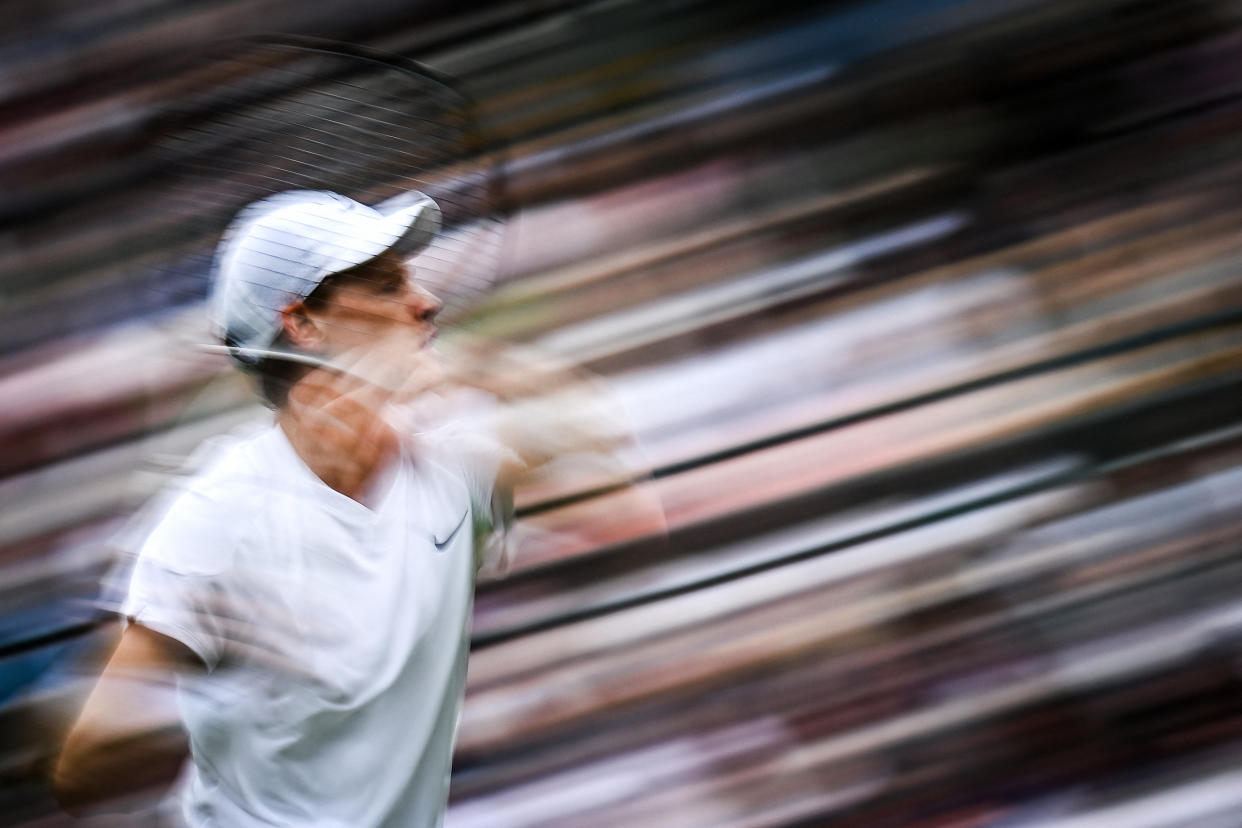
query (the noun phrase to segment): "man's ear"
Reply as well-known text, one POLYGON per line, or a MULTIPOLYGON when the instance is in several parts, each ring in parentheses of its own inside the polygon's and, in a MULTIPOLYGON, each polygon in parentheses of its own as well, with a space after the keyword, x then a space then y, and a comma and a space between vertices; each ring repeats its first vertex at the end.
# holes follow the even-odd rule
POLYGON ((285 337, 291 344, 303 350, 314 351, 319 349, 323 342, 323 332, 320 326, 309 314, 304 304, 300 301, 291 304, 282 310, 282 326, 285 337))

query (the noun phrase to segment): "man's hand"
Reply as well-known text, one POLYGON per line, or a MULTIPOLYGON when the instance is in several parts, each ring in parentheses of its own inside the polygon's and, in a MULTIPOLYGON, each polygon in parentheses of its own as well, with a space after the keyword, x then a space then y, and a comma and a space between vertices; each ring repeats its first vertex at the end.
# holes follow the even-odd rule
MULTIPOLYGON (((495 433, 515 461, 502 466, 497 483, 502 489, 535 483, 535 475, 554 478, 541 480, 539 488, 565 489, 623 486, 643 476, 643 470, 624 463, 619 456, 634 446, 620 406, 603 381, 570 363, 526 347, 455 336, 444 348, 446 372, 452 384, 480 389, 494 396, 501 403, 493 414, 495 433)), ((630 460, 636 459, 637 452, 630 450, 630 460)))

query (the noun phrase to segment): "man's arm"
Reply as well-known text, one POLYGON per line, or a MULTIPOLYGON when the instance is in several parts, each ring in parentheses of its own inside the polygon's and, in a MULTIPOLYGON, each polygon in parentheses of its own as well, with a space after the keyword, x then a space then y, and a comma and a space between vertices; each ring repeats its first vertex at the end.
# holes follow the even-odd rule
POLYGON ((511 461, 502 468, 498 486, 516 483, 523 475, 569 455, 588 455, 615 461, 615 453, 633 440, 622 421, 620 410, 603 381, 566 361, 547 356, 529 348, 487 341, 459 338, 445 347, 449 365, 446 371, 448 381, 485 391, 499 402, 495 420, 496 436, 512 454, 511 461))
MULTIPOLYGON (((520 490, 519 505, 577 498, 597 503, 599 509, 576 509, 577 519, 598 527, 621 520, 628 525, 643 527, 644 534, 663 535, 668 531, 662 506, 654 490, 646 484, 651 475, 625 418, 622 405, 603 380, 562 359, 546 357, 526 347, 456 339, 447 348, 448 366, 445 373, 449 381, 486 391, 498 404, 491 411, 492 433, 506 451, 494 478, 496 493, 512 507, 514 490, 520 490)), ((558 522, 554 511, 529 518, 528 527, 541 531, 579 533, 558 522)), ((509 547, 505 562, 483 571, 490 577, 503 574, 509 566, 508 556, 516 551, 517 545, 509 547)))
POLYGON ((398 334, 341 357, 327 367, 311 372, 292 390, 279 421, 294 448, 308 466, 331 487, 365 504, 387 461, 397 454, 401 434, 418 429, 418 400, 426 391, 481 390, 495 400, 490 431, 506 451, 488 483, 503 501, 516 487, 563 493, 581 490, 631 490, 623 508, 645 516, 644 523, 663 528, 662 510, 655 498, 631 485, 645 478, 645 470, 634 463, 638 456, 618 405, 601 381, 564 360, 551 359, 526 348, 457 336, 432 351, 398 334), (390 410, 400 426, 394 427, 387 418, 390 410))
POLYGON ((56 797, 66 809, 75 813, 119 796, 173 780, 188 751, 181 727, 169 728, 168 700, 177 672, 203 670, 202 663, 185 644, 134 623, 126 629, 66 739, 55 765, 52 781, 56 797))

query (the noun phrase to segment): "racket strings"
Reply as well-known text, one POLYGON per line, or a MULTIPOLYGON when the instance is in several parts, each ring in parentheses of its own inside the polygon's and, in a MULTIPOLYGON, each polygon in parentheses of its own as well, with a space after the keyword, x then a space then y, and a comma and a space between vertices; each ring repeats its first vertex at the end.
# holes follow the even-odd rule
POLYGON ((215 243, 238 211, 248 203, 288 189, 328 189, 383 209, 382 202, 418 189, 435 199, 442 211, 443 230, 414 261, 417 282, 429 285, 445 305, 445 316, 476 303, 494 283, 503 246, 498 161, 487 158, 470 102, 440 78, 343 52, 303 51, 283 45, 259 45, 224 57, 190 77, 169 108, 161 141, 174 199, 161 201, 166 217, 159 245, 170 255, 151 283, 153 289, 206 295, 215 243))

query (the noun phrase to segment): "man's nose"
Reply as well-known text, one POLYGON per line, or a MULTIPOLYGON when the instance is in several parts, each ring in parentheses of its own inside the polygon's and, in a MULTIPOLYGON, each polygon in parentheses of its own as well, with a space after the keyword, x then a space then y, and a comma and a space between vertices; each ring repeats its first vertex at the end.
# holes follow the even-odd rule
POLYGON ((407 306, 412 317, 416 320, 422 322, 431 322, 443 307, 443 303, 432 293, 417 285, 411 285, 408 293, 407 306))

